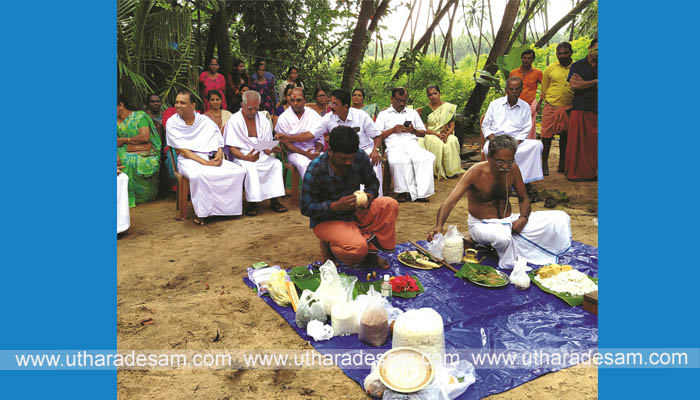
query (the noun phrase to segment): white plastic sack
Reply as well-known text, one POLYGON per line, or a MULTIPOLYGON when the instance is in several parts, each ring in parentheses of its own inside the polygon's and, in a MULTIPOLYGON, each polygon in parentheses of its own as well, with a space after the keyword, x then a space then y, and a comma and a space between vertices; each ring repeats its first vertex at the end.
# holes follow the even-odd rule
POLYGON ((523 290, 528 289, 530 285, 530 279, 526 273, 533 269, 527 265, 527 260, 521 256, 518 256, 513 270, 510 275, 510 282, 515 285, 518 289, 523 290))
POLYGON ((445 237, 445 243, 443 251, 443 259, 450 264, 454 264, 461 263, 464 252, 464 237, 458 230, 456 225, 449 225, 445 237))
POLYGON ((333 304, 337 302, 346 302, 351 300, 352 293, 357 277, 348 277, 341 279, 334 264, 331 260, 327 260, 319 269, 321 278, 321 284, 315 293, 322 302, 327 315, 331 314, 333 304))
POLYGON ((317 320, 313 320, 308 323, 307 328, 307 334, 313 338, 316 341, 328 340, 332 338, 334 334, 332 327, 317 320))
POLYGON ((466 360, 459 360, 459 361, 447 364, 445 368, 441 368, 436 371, 436 380, 439 380, 443 399, 453 400, 462 394, 475 382, 476 378, 474 366, 466 360))
POLYGON ((257 291, 258 296, 261 296, 269 291, 268 281, 274 272, 282 270, 277 264, 275 266, 258 269, 250 268, 250 266, 247 270, 248 274, 248 278, 256 285, 257 291))
POLYGON ((379 375, 378 362, 376 361, 371 364, 371 373, 364 379, 363 386, 368 395, 378 398, 382 397, 385 390, 387 390, 386 386, 381 382, 379 375))
POLYGON ((308 323, 313 320, 317 320, 324 323, 328 319, 322 303, 315 293, 307 289, 305 289, 300 297, 295 319, 296 323, 299 328, 306 328, 308 323))
POLYGON ((426 244, 426 249, 437 258, 443 258, 443 251, 445 243, 445 238, 442 233, 438 233, 433 236, 433 240, 426 244))

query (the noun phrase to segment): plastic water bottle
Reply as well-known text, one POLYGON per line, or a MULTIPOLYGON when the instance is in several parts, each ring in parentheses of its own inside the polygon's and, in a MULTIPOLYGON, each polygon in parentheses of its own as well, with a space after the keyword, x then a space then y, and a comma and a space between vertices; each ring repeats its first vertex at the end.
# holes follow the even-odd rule
POLYGON ((381 295, 389 300, 392 296, 392 286, 390 282, 390 276, 389 274, 385 274, 383 279, 384 279, 381 285, 381 295))

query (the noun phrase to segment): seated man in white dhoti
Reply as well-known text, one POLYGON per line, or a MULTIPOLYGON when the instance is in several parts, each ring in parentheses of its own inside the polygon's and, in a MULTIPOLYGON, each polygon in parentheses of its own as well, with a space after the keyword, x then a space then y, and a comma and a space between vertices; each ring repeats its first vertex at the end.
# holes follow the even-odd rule
POLYGON ((224 159, 223 152, 224 142, 218 126, 210 118, 195 112, 195 97, 191 92, 184 90, 177 94, 175 104, 176 114, 169 118, 166 127, 167 144, 176 149, 178 156, 177 167, 179 172, 189 179, 192 202, 196 216, 195 223, 204 225, 204 218, 214 215, 240 215, 242 211, 242 190, 245 172, 240 166, 224 159))
POLYGON ((541 158, 543 146, 540 141, 527 138, 532 126, 531 106, 518 97, 522 91, 523 85, 522 80, 518 77, 510 77, 506 83, 506 95, 491 102, 482 122, 482 130, 486 142, 482 152, 487 155, 489 146, 493 138, 500 135, 508 135, 516 139, 518 146, 515 160, 521 172, 523 180, 526 185, 526 189, 530 189, 531 182, 543 179, 543 174, 541 158))
POLYGON ((302 142, 292 142, 287 138, 305 133, 310 134, 312 129, 320 122, 321 116, 314 110, 305 106, 304 89, 299 87, 292 89, 290 97, 290 105, 278 118, 275 129, 277 133, 276 138, 285 143, 288 150, 287 157, 289 161, 297 170, 303 179, 306 170, 311 161, 320 155, 323 145, 322 139, 317 139, 313 137, 309 140, 302 142))
POLYGON ((430 241, 436 233, 442 232, 445 223, 452 209, 466 192, 468 203, 468 227, 471 238, 478 243, 491 246, 497 251, 499 258, 499 268, 512 269, 518 256, 524 257, 529 262, 540 265, 558 262, 558 257, 571 247, 570 217, 564 211, 556 210, 531 212, 531 208, 519 167, 515 161, 519 148, 515 140, 506 134, 493 138, 486 161, 475 164, 463 176, 438 211, 436 225, 427 237, 430 241), (512 214, 509 199, 509 189, 513 185, 518 196, 519 214, 512 214))
POLYGON ((117 156, 117 234, 124 232, 130 227, 130 216, 128 194, 128 183, 129 179, 127 175, 120 170, 124 168, 121 164, 119 156, 117 156))
POLYGON ((283 135, 278 135, 279 139, 286 142, 301 142, 309 140, 312 136, 319 140, 330 133, 336 126, 347 126, 352 128, 358 135, 360 141, 359 146, 369 157, 376 175, 379 181, 379 197, 382 197, 382 178, 381 133, 368 114, 360 109, 351 108, 350 103, 351 97, 349 92, 341 89, 336 89, 331 92, 331 98, 330 105, 332 112, 325 114, 311 132, 311 134, 305 133, 293 136, 283 135))
POLYGON ((270 154, 280 152, 277 146, 260 151, 255 148, 264 142, 269 142, 273 140, 272 131, 272 125, 263 112, 259 112, 261 98, 259 92, 250 90, 242 95, 241 109, 230 118, 224 128, 224 141, 228 149, 234 157, 234 162, 244 168, 246 172, 245 181, 245 190, 248 203, 246 215, 255 217, 258 213, 258 203, 270 198, 270 208, 278 213, 286 212, 287 208, 281 204, 278 198, 285 196, 285 190, 282 173, 282 162, 270 154))
POLYGON ((419 115, 415 110, 406 108, 406 103, 409 94, 405 88, 392 88, 391 106, 379 113, 376 120, 377 127, 381 130, 385 145, 395 193, 399 202, 405 202, 409 197, 413 201, 427 202, 429 196, 434 195, 434 186, 433 171, 435 160, 435 155, 419 146, 417 138, 425 136, 426 129, 419 115))

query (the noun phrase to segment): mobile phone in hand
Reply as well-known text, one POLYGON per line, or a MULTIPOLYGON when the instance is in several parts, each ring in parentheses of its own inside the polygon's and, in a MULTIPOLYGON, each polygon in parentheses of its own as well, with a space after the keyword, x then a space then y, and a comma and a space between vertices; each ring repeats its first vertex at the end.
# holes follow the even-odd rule
POLYGON ((403 125, 405 126, 403 127, 409 127, 411 125, 411 121, 405 121, 403 125))

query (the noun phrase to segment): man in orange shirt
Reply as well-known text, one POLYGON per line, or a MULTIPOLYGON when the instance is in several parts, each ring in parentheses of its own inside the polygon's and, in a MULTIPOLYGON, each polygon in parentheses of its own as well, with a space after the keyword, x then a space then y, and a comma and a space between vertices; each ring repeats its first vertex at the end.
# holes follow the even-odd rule
POLYGON ((542 82, 543 74, 541 70, 531 66, 535 59, 535 52, 531 49, 527 49, 521 53, 521 67, 510 72, 509 77, 519 77, 523 82, 523 89, 520 98, 530 105, 532 118, 532 127, 527 139, 535 139, 536 135, 536 117, 540 109, 540 105, 536 100, 537 86, 542 82))

